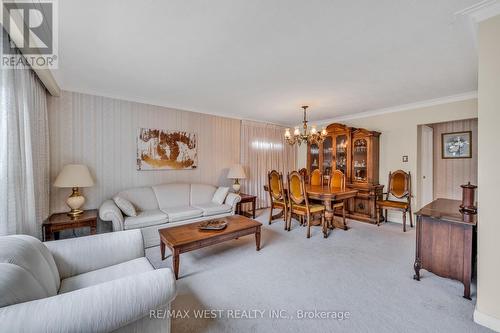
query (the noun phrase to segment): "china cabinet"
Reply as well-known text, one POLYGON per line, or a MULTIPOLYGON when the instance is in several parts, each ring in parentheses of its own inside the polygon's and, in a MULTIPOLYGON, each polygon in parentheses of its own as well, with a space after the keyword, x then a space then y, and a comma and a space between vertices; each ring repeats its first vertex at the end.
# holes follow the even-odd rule
POLYGON ((376 222, 376 217, 375 202, 377 197, 381 197, 383 190, 383 185, 379 185, 379 142, 380 132, 352 128, 342 124, 334 123, 327 127, 327 136, 321 145, 309 145, 308 150, 308 168, 309 172, 318 168, 327 179, 332 170, 340 170, 346 175, 347 187, 358 190, 356 197, 349 199, 347 203, 347 216, 354 219, 374 223, 376 222))
POLYGON ((315 144, 309 144, 308 147, 308 162, 307 164, 308 174, 311 174, 312 170, 319 169, 320 165, 320 149, 319 145, 315 144))

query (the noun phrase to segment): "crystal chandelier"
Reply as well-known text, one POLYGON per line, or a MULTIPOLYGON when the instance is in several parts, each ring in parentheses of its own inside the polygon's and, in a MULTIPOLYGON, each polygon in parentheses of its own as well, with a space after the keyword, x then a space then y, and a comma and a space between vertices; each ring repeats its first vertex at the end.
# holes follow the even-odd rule
POLYGON ((327 132, 325 128, 320 132, 317 131, 316 126, 313 125, 309 131, 307 124, 308 123, 306 113, 308 106, 302 106, 303 111, 304 115, 303 122, 303 129, 302 134, 298 126, 294 129, 293 137, 289 128, 286 129, 284 134, 286 142, 291 145, 298 144, 299 146, 303 143, 315 144, 319 144, 323 142, 327 136, 327 132))

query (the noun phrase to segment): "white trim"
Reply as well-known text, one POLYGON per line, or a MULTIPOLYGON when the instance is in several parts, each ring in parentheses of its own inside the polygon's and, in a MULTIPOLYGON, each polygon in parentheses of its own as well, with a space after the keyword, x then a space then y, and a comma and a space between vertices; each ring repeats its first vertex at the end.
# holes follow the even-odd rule
POLYGON ((316 121, 321 124, 349 120, 363 118, 385 114, 411 110, 421 108, 429 107, 444 104, 462 101, 477 98, 477 91, 473 91, 444 97, 412 103, 386 108, 366 111, 353 114, 344 115, 335 117, 329 119, 321 120, 316 121))
POLYGON ((484 0, 472 6, 466 8, 455 13, 455 15, 469 16, 476 22, 481 22, 495 16, 500 15, 500 0, 484 0))
POLYGON ((500 319, 491 316, 480 312, 476 308, 474 311, 473 317, 474 321, 475 322, 480 325, 484 326, 497 332, 500 332, 500 319))

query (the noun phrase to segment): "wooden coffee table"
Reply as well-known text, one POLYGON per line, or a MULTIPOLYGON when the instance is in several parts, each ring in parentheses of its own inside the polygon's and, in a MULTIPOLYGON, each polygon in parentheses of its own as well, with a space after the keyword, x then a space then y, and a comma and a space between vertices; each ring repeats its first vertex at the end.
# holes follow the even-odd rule
POLYGON ((174 227, 159 229, 160 239, 161 259, 165 260, 165 249, 166 245, 172 251, 173 259, 173 269, 177 280, 179 271, 180 254, 212 245, 217 244, 247 235, 255 234, 256 250, 260 250, 261 223, 243 216, 237 215, 220 218, 216 220, 224 220, 228 223, 225 229, 218 231, 211 231, 199 230, 198 227, 202 222, 198 222, 174 227))

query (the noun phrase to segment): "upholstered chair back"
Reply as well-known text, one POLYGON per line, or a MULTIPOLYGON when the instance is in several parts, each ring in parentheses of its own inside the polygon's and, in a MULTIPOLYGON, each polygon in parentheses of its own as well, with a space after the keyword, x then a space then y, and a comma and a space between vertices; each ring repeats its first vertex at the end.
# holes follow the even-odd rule
POLYGON ((283 196, 283 181, 282 176, 278 171, 274 170, 273 170, 268 173, 268 185, 272 199, 276 200, 280 200, 284 199, 283 196))
POLYGON ((305 192, 305 186, 303 177, 296 170, 288 174, 288 181, 289 195, 290 201, 292 201, 296 204, 301 204, 307 200, 305 192))
POLYGON ((410 174, 405 172, 402 170, 397 170, 389 174, 389 193, 398 198, 402 198, 407 197, 410 193, 410 174))
POLYGON ((344 190, 345 188, 345 176, 343 172, 339 170, 334 170, 332 173, 330 183, 330 188, 332 188, 344 190))
POLYGON ((310 181, 310 185, 322 185, 322 177, 321 173, 319 169, 316 169, 311 172, 310 181))
MULTIPOLYGON (((15 304, 48 297, 55 296, 59 290, 60 284, 60 278, 58 270, 53 257, 45 245, 37 239, 33 237, 25 235, 0 236, 0 308, 15 304)), ((27 313, 26 316, 31 315, 27 313)))

